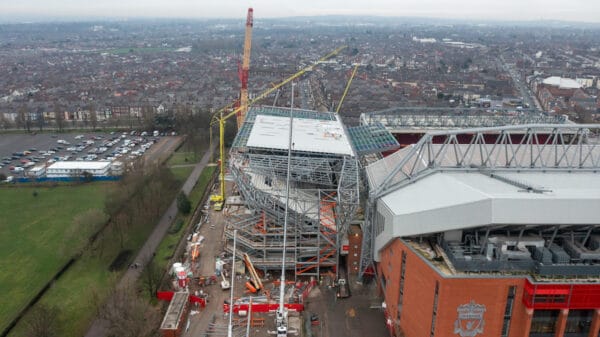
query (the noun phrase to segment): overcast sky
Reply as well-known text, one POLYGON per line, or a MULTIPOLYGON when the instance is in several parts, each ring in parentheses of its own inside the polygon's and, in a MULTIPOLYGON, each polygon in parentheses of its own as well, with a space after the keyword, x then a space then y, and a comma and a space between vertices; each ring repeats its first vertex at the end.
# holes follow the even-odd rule
POLYGON ((244 18, 247 7, 254 7, 256 18, 325 15, 365 15, 467 19, 500 20, 552 20, 600 22, 600 0, 359 0, 256 0, 252 1, 230 0, 0 0, 0 14, 4 19, 11 18, 35 17, 39 19, 70 18, 170 17, 181 18, 244 18))

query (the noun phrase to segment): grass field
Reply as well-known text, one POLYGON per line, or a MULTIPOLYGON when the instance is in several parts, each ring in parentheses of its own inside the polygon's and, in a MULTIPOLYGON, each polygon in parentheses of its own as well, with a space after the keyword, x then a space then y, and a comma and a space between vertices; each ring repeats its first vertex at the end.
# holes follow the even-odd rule
MULTIPOLYGON (((39 303, 58 308, 58 335, 65 337, 76 337, 84 335, 88 328, 91 321, 96 315, 96 304, 93 299, 95 295, 103 301, 109 293, 124 271, 112 272, 107 269, 123 248, 130 249, 135 252, 141 247, 153 229, 155 224, 142 223, 127 228, 127 232, 124 236, 123 247, 120 246, 119 236, 114 230, 106 229, 93 246, 84 251, 80 259, 54 283, 41 299, 39 303)), ((26 327, 23 323, 29 319, 27 314, 22 321, 10 332, 9 337, 17 337, 24 336, 26 332, 26 327)))
MULTIPOLYGON (((102 209, 105 196, 112 185, 95 183, 75 186, 63 186, 48 188, 21 187, 17 188, 0 188, 0 289, 5 290, 6 294, 0 298, 0 330, 3 330, 16 315, 75 252, 65 239, 71 236, 67 233, 72 229, 73 219, 79 214, 91 209, 102 209), (35 190, 38 196, 33 196, 35 190)), ((82 227, 76 232, 86 239, 93 233, 94 228, 82 227)))
POLYGON ((193 170, 195 166, 184 166, 182 167, 171 167, 170 169, 173 174, 178 181, 182 183, 185 182, 193 170))
POLYGON ((170 158, 169 159, 167 163, 168 166, 178 165, 193 164, 199 162, 203 154, 195 154, 192 152, 174 152, 170 158))

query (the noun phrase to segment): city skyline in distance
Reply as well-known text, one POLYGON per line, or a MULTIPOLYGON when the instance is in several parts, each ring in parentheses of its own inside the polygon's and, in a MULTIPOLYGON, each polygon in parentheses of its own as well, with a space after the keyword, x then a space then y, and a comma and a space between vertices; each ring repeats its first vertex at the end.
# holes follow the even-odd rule
POLYGON ((42 0, 22 0, 18 2, 8 2, 0 3, 0 22, 42 21, 55 21, 138 18, 172 18, 195 19, 218 18, 244 18, 247 7, 254 7, 257 19, 332 15, 404 17, 416 18, 489 21, 538 21, 542 20, 595 23, 600 23, 600 2, 585 0, 572 0, 567 2, 562 0, 511 0, 497 1, 455 0, 450 3, 443 0, 422 0, 416 3, 408 3, 391 0, 373 0, 369 2, 350 0, 317 0, 281 2, 274 0, 237 1, 233 0, 225 0, 213 3, 195 2, 188 0, 147 0, 143 2, 138 0, 106 0, 90 3, 74 0, 56 0, 50 3, 42 0))

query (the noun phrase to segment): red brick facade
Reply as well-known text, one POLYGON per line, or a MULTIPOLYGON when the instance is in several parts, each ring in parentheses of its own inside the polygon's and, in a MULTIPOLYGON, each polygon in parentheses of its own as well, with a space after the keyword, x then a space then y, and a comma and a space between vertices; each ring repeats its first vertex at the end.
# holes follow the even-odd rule
MULTIPOLYGON (((528 337, 533 324, 534 331, 549 331, 546 335, 559 337, 564 336, 569 309, 554 309, 552 326, 544 325, 536 320, 535 314, 538 309, 528 308, 524 300, 524 290, 527 279, 523 277, 496 277, 489 275, 468 277, 443 275, 419 253, 410 248, 401 239, 397 239, 381 251, 381 259, 377 269, 380 280, 381 293, 385 301, 389 328, 391 336, 424 337, 433 336, 440 337, 461 336, 460 327, 473 329, 480 324, 479 319, 459 321, 458 308, 464 305, 465 312, 469 309, 471 314, 481 314, 482 323, 480 332, 470 336, 489 336, 528 337), (505 316, 510 288, 514 291, 511 314, 505 316), (403 282, 402 308, 399 314, 400 288, 403 282), (403 255, 405 253, 404 281, 401 280, 403 255), (434 303, 437 287, 437 305, 434 319, 434 303), (482 314, 476 310, 483 308, 477 305, 483 305, 485 310, 482 314), (503 324, 509 324, 509 328, 503 333, 503 324), (475 306, 469 307, 470 302, 475 306)), ((600 301, 596 301, 596 309, 586 310, 586 315, 590 315, 585 334, 590 337, 598 337, 600 325, 600 301)))
POLYGON ((359 226, 355 225, 351 225, 348 232, 348 244, 349 242, 347 261, 347 271, 351 274, 356 276, 359 272, 360 262, 362 239, 362 232, 359 226))

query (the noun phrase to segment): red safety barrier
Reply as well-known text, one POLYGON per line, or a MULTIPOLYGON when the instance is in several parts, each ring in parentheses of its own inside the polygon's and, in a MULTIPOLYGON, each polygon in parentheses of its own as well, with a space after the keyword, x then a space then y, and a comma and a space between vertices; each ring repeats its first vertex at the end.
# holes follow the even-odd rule
POLYGON ((170 291, 157 291, 156 295, 157 299, 167 301, 171 301, 174 295, 174 292, 170 291))
MULTIPOLYGON (((175 293, 172 291, 157 291, 156 295, 157 299, 167 301, 171 301, 174 296, 175 293)), ((188 299, 190 303, 198 303, 204 308, 206 305, 206 300, 203 298, 197 296, 191 295, 190 294, 188 299)))
POLYGON ((192 303, 198 303, 202 308, 206 307, 206 300, 203 298, 197 296, 191 295, 189 297, 189 301, 192 303))
MULTIPOLYGON (((261 312, 263 313, 276 311, 280 306, 276 303, 252 303, 252 312, 261 312)), ((304 311, 304 304, 284 304, 284 307, 288 309, 288 310, 300 312, 304 311)), ((237 314, 240 310, 247 312, 249 308, 249 304, 235 304, 233 308, 233 312, 237 314)), ((229 304, 225 303, 223 305, 223 312, 228 313, 230 309, 229 304)))

